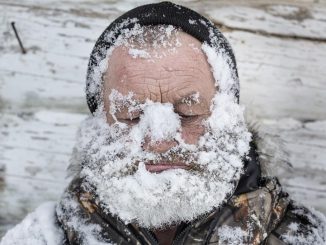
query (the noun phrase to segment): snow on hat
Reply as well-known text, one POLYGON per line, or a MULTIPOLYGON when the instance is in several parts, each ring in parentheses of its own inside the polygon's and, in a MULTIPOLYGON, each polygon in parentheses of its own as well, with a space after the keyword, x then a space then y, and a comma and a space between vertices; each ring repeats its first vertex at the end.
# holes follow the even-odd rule
MULTIPOLYGON (((223 60, 227 67, 223 66, 218 70, 227 70, 226 73, 232 79, 227 79, 228 83, 227 87, 228 93, 232 93, 239 102, 239 82, 235 58, 230 45, 227 40, 219 30, 215 27, 213 23, 198 13, 185 7, 168 2, 160 2, 162 3, 150 4, 137 7, 127 12, 112 22, 103 32, 96 42, 89 59, 86 82, 86 95, 88 107, 93 114, 96 110, 101 100, 102 75, 101 70, 97 67, 101 66, 101 62, 106 58, 108 50, 112 47, 119 36, 123 31, 130 30, 136 25, 144 26, 167 25, 171 25, 198 39, 200 42, 205 43, 214 50, 215 54, 208 55, 208 59, 214 60, 218 55, 223 56, 223 60)), ((225 74, 220 74, 216 77, 225 77, 225 74)), ((216 78, 214 73, 215 80, 220 80, 216 78)))

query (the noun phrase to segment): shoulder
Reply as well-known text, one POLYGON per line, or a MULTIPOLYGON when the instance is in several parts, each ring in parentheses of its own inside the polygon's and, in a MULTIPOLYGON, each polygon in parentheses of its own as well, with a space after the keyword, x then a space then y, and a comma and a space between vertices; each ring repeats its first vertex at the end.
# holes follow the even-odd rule
POLYGON ((285 244, 306 245, 310 244, 321 245, 326 244, 326 217, 321 213, 311 208, 304 207, 293 202, 290 202, 284 217, 281 222, 278 226, 270 235, 267 239, 265 244, 271 245, 276 244, 285 244))
POLYGON ((64 235, 62 230, 56 223, 55 206, 55 202, 47 202, 38 207, 35 211, 27 215, 23 221, 7 232, 5 236, 2 239, 0 244, 3 245, 57 245, 62 244, 64 235))

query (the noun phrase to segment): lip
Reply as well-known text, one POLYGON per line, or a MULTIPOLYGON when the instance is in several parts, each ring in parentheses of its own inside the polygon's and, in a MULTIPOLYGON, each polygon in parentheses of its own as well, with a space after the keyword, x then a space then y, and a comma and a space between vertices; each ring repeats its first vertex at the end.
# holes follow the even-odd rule
POLYGON ((190 168, 190 167, 184 164, 177 163, 173 164, 169 163, 159 163, 157 164, 145 164, 146 170, 152 173, 159 173, 167 170, 176 169, 182 169, 189 170, 190 168))

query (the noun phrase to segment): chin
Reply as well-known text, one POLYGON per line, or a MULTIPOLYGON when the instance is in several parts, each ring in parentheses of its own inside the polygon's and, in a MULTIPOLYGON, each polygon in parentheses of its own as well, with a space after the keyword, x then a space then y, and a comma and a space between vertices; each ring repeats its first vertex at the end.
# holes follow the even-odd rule
POLYGON ((234 179, 240 179, 240 171, 234 169, 232 181, 231 180, 215 178, 211 175, 196 174, 187 170, 179 169, 173 169, 161 172, 160 174, 148 172, 144 166, 140 166, 135 174, 118 178, 112 176, 103 186, 103 179, 98 182, 102 184, 96 185, 99 202, 103 209, 119 217, 125 224, 133 223, 145 228, 160 228, 175 224, 182 222, 192 221, 198 217, 207 213, 220 206, 235 189, 235 183, 234 179))

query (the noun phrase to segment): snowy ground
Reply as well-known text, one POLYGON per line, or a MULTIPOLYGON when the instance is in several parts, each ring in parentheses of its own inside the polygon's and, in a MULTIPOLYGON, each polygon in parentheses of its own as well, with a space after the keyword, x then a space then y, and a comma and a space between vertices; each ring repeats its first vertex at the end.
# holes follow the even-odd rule
MULTIPOLYGON (((22 1, 0 0, 0 29, 1 33, 0 58, 0 170, 0 236, 42 202, 58 198, 67 182, 65 170, 68 164, 76 130, 79 123, 88 113, 83 92, 88 56, 98 36, 111 21, 125 11, 147 1, 95 1, 76 1, 28 0, 22 1), (10 23, 14 21, 27 52, 22 55, 10 23)), ((326 3, 312 4, 312 0, 302 0, 289 4, 285 1, 271 1, 275 4, 257 4, 253 1, 231 5, 226 1, 184 1, 183 4, 197 10, 212 19, 224 32, 233 46, 237 57, 241 82, 241 102, 247 106, 248 118, 255 118, 262 124, 262 129, 273 138, 281 139, 293 167, 281 175, 281 182, 294 198, 319 210, 326 213, 326 120, 326 69, 326 3)))

